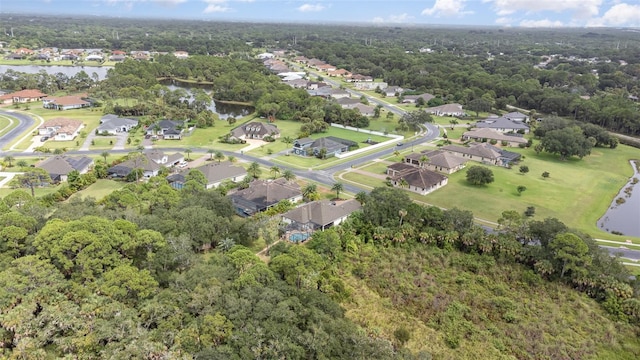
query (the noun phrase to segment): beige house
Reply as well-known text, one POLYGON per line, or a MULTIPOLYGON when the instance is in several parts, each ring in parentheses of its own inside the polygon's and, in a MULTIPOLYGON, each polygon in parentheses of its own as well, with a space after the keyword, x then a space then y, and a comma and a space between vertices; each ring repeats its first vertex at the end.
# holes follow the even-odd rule
POLYGON ((69 141, 77 137, 80 131, 84 126, 83 121, 68 118, 58 117, 44 122, 43 125, 38 128, 38 135, 47 136, 56 141, 69 141))
POLYGON ((404 188, 422 195, 425 195, 438 189, 444 186, 448 183, 448 177, 433 171, 406 163, 395 163, 387 167, 387 173, 393 186, 396 187, 404 188))
POLYGON ((420 153, 413 153, 409 154, 404 157, 404 162, 413 165, 422 167, 430 170, 448 174, 452 174, 464 168, 466 163, 468 160, 456 154, 440 150, 434 150, 432 151, 424 151, 420 153), (423 158, 426 157, 427 159, 426 163, 423 163, 423 158))
POLYGON ((511 135, 503 133, 493 129, 485 128, 476 128, 462 134, 462 140, 472 140, 480 142, 484 142, 494 140, 501 144, 508 146, 518 146, 521 144, 527 144, 528 140, 524 138, 518 134, 513 134, 511 135))

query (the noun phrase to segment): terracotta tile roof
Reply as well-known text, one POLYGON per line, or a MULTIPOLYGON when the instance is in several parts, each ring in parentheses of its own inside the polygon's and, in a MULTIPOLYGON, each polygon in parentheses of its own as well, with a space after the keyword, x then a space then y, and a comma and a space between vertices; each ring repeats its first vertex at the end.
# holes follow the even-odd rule
POLYGON ((59 117, 60 118, 55 118, 47 121, 43 123, 44 124, 38 128, 40 129, 53 128, 57 128, 56 133, 60 133, 71 134, 78 130, 79 128, 83 126, 83 122, 79 120, 72 119, 59 117))
POLYGON ((48 95, 43 93, 40 90, 36 89, 25 89, 19 91, 7 94, 1 96, 0 99, 9 99, 18 97, 19 98, 32 98, 32 99, 45 97, 48 95))

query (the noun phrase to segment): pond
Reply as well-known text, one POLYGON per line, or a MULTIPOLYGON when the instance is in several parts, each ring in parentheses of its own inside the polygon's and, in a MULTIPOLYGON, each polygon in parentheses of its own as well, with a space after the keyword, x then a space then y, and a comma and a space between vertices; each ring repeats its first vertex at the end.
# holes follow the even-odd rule
POLYGON ((603 230, 615 234, 640 237, 640 189, 636 186, 640 181, 640 175, 637 161, 630 161, 634 170, 634 174, 623 188, 619 192, 614 199, 606 212, 598 221, 597 226, 603 230))
MULTIPOLYGON (((81 71, 85 71, 90 77, 94 78, 94 72, 101 81, 106 78, 108 70, 112 68, 108 66, 84 66, 30 65, 0 65, 0 74, 10 70, 32 74, 36 74, 43 70, 50 74, 62 73, 71 78, 81 71)), ((236 104, 231 104, 224 102, 216 101, 208 108, 212 111, 217 114, 221 120, 225 120, 230 117, 240 117, 245 116, 253 112, 254 108, 251 106, 236 104)), ((183 88, 190 94, 192 93, 191 89, 197 87, 208 91, 212 90, 210 86, 199 84, 189 84, 169 80, 161 82, 172 90, 183 88)))
POLYGON ((49 66, 45 65, 0 65, 0 73, 4 73, 8 70, 32 74, 36 74, 43 70, 51 75, 53 74, 62 73, 71 78, 81 71, 85 71, 89 76, 93 78, 93 73, 97 74, 98 78, 101 80, 105 79, 107 75, 107 71, 113 67, 107 66, 65 66, 53 65, 49 66))

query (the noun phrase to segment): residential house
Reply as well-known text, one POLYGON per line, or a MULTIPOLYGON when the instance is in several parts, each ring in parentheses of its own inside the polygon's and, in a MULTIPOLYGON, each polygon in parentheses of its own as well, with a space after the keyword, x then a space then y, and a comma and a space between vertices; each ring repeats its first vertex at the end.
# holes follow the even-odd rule
POLYGON ((283 223, 287 224, 287 229, 291 230, 309 232, 326 229, 333 226, 337 226, 348 218, 350 214, 360 209, 361 205, 356 199, 351 199, 346 201, 336 202, 328 200, 313 201, 300 206, 283 214, 281 218, 283 223))
POLYGON ((56 141, 69 141, 74 139, 79 133, 79 132, 84 126, 83 121, 68 118, 58 117, 45 121, 38 129, 39 135, 47 136, 56 141))
POLYGON ((307 57, 303 56, 296 56, 293 60, 300 63, 305 64, 310 60, 307 57))
POLYGON ((435 98, 435 96, 431 94, 427 93, 422 93, 424 94, 414 95, 407 95, 403 96, 403 103, 410 103, 414 104, 418 102, 418 99, 422 99, 426 105, 431 99, 435 98))
POLYGON ((92 54, 85 57, 85 61, 93 61, 100 62, 104 60, 104 56, 99 54, 92 54))
POLYGON ((347 82, 353 82, 355 83, 360 82, 373 82, 373 77, 367 75, 357 74, 352 74, 351 76, 347 78, 347 82))
POLYGON ((71 95, 59 97, 47 97, 42 99, 43 103, 43 108, 58 110, 66 110, 90 107, 92 103, 82 98, 88 96, 85 94, 82 95, 71 95))
POLYGON ((67 180, 67 175, 74 170, 79 172, 80 174, 84 174, 88 172, 94 164, 93 159, 85 156, 77 156, 55 155, 57 156, 50 157, 36 165, 37 168, 45 169, 49 175, 52 181, 56 183, 67 180))
POLYGON ((440 150, 428 150, 417 153, 413 153, 409 154, 404 157, 404 162, 407 163, 425 168, 429 170, 450 174, 454 173, 465 167, 465 165, 468 160, 456 154, 440 150), (426 163, 422 163, 425 156, 427 159, 426 163))
POLYGON ((342 108, 348 108, 352 107, 357 104, 361 103, 361 102, 360 98, 340 98, 335 100, 335 102, 339 104, 342 108))
POLYGON ((402 87, 398 86, 389 86, 385 89, 383 89, 383 94, 385 94, 385 96, 390 97, 396 96, 403 93, 405 91, 402 87))
POLYGON ((163 167, 172 167, 184 161, 184 157, 182 154, 178 153, 168 155, 159 150, 149 150, 140 155, 113 166, 107 170, 108 175, 112 177, 126 177, 135 169, 143 169, 143 177, 148 178, 158 175, 161 168, 163 167))
POLYGON ((306 156, 313 156, 325 158, 334 156, 337 154, 348 152, 351 147, 357 146, 357 142, 330 136, 328 137, 324 137, 317 139, 305 138, 294 140, 292 152, 297 155, 306 156))
POLYGON ((470 160, 477 161, 482 163, 500 166, 509 167, 512 163, 516 162, 520 159, 521 155, 517 153, 498 148, 487 143, 472 143, 469 147, 454 145, 447 145, 440 148, 444 151, 457 154, 470 160))
POLYGON ((326 64, 324 61, 314 58, 307 61, 307 65, 311 67, 316 67, 320 65, 326 64))
POLYGON ((503 117, 516 122, 525 122, 525 123, 529 122, 529 116, 526 115, 520 112, 509 112, 511 113, 504 114, 503 117))
POLYGON ((484 142, 494 140, 498 143, 503 144, 506 146, 519 146, 522 144, 527 144, 528 140, 523 138, 521 134, 513 133, 506 133, 500 132, 496 130, 488 128, 475 128, 470 131, 464 132, 462 136, 462 140, 473 140, 479 142, 484 142))
POLYGON ((27 55, 23 54, 16 53, 12 53, 5 56, 5 59, 10 60, 21 60, 27 58, 27 55))
POLYGON ((241 182, 247 175, 247 171, 241 166, 235 165, 228 161, 223 162, 212 162, 196 168, 183 171, 176 174, 168 175, 167 180, 171 187, 181 190, 186 182, 186 175, 191 171, 197 170, 202 172, 207 180, 206 189, 216 188, 226 181, 237 182, 241 182))
POLYGON ((393 186, 404 188, 422 195, 425 195, 438 189, 444 186, 448 183, 448 177, 433 171, 406 163, 395 163, 387 166, 387 173, 393 186))
POLYGON ((499 117, 495 118, 488 118, 478 122, 474 125, 478 128, 486 128, 495 130, 499 132, 506 133, 512 132, 515 133, 522 133, 524 134, 529 133, 529 126, 524 123, 520 121, 514 121, 504 117, 499 117))
POLYGON ((185 51, 176 51, 172 54, 178 59, 187 59, 189 57, 189 53, 185 51))
POLYGON ((35 51, 27 48, 21 47, 23 48, 18 48, 14 53, 18 54, 27 55, 33 55, 35 51))
POLYGON ((259 59, 263 60, 267 59, 271 59, 275 58, 275 55, 272 53, 265 52, 265 53, 258 54, 256 57, 259 59))
POLYGON ((117 62, 121 62, 125 60, 126 60, 126 55, 121 54, 123 55, 112 54, 109 58, 109 61, 117 62))
POLYGON ((343 108, 353 109, 357 109, 360 113, 361 114, 365 116, 373 116, 375 112, 375 107, 370 105, 363 104, 359 102, 355 104, 343 106, 343 108))
POLYGON ((364 81, 362 82, 357 82, 354 84, 354 88, 358 90, 374 91, 375 90, 379 88, 379 89, 383 90, 387 88, 388 84, 385 82, 377 82, 369 81, 371 82, 364 81))
POLYGON ((466 116, 466 112, 462 109, 462 105, 454 103, 455 104, 446 104, 439 106, 427 108, 425 109, 428 113, 433 114, 439 116, 466 116))
POLYGON ((284 200, 294 203, 301 201, 303 196, 299 186, 295 183, 287 181, 283 178, 273 180, 257 180, 250 183, 248 188, 237 191, 229 196, 239 215, 244 216, 249 216, 266 210, 284 200))
MULTIPOLYGON (((334 89, 329 86, 323 86, 313 89, 308 89, 307 91, 310 96, 317 96, 322 97, 328 99, 332 97, 332 92, 337 89, 334 89)), ((341 98, 340 96, 335 99, 337 99, 341 98)))
POLYGON ((345 98, 351 97, 351 95, 348 91, 341 89, 331 89, 329 92, 329 96, 332 98, 336 99, 345 98))
POLYGON ((47 95, 36 89, 27 89, 5 94, 0 97, 0 103, 4 104, 17 103, 26 103, 35 101, 39 101, 47 96, 47 95))
POLYGON ((309 85, 310 81, 305 79, 304 79, 300 78, 302 79, 288 80, 283 81, 290 86, 294 88, 296 88, 307 89, 309 85))
POLYGON ((98 134, 105 134, 116 135, 119 133, 128 132, 134 127, 138 126, 138 120, 126 118, 121 118, 116 115, 112 114, 107 114, 100 119, 100 124, 96 130, 98 134))
POLYGON ((165 139, 180 140, 183 132, 184 123, 183 121, 165 120, 161 120, 149 126, 146 131, 146 135, 165 139))
POLYGON ((264 138, 269 136, 275 139, 280 137, 280 131, 275 125, 263 122, 254 121, 242 125, 236 128, 231 131, 231 138, 234 138, 238 140, 243 140, 252 139, 263 140, 264 138))
POLYGON ((352 74, 348 71, 344 69, 336 69, 338 70, 328 71, 327 72, 330 77, 347 77, 351 75, 352 74))

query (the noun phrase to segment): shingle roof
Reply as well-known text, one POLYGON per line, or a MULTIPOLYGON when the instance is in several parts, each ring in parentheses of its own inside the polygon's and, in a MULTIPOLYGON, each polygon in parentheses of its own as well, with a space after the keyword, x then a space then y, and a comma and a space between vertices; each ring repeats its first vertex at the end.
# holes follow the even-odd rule
POLYGON ((442 147, 443 150, 459 153, 475 156, 479 156, 483 158, 492 159, 498 159, 500 156, 500 150, 486 143, 482 143, 480 144, 473 144, 468 147, 453 145, 447 145, 442 147))
POLYGON ((228 161, 218 163, 209 163, 205 165, 199 167, 194 169, 201 171, 210 184, 219 182, 223 180, 245 175, 248 173, 243 167, 235 165, 228 161))
POLYGON ((434 166, 448 169, 452 169, 457 167, 467 162, 467 159, 466 159, 454 154, 439 150, 433 150, 431 151, 424 151, 420 153, 412 153, 405 156, 407 158, 418 161, 423 157, 421 156, 427 156, 428 158, 427 164, 434 166))
POLYGON ((282 200, 293 198, 302 195, 301 191, 298 185, 294 183, 289 183, 283 178, 275 180, 258 180, 251 182, 248 188, 237 191, 235 194, 231 195, 232 201, 238 202, 238 199, 255 204, 259 208, 265 208, 275 204, 282 200))
POLYGON ((68 118, 58 117, 59 118, 54 118, 44 122, 38 129, 57 128, 56 133, 60 133, 71 134, 78 130, 79 128, 83 126, 83 121, 68 118))
POLYGON ((250 136, 256 134, 263 136, 280 133, 279 129, 275 126, 271 124, 257 121, 253 121, 242 125, 236 128, 231 131, 232 135, 236 137, 246 136, 250 136))
POLYGON ((61 175, 66 175, 74 170, 81 172, 88 169, 88 167, 94 162, 91 158, 84 156, 79 156, 75 157, 60 155, 56 155, 45 160, 36 166, 48 172, 54 180, 61 175))
POLYGON ((514 121, 504 117, 500 117, 498 118, 489 118, 478 122, 474 125, 478 128, 503 129, 511 129, 515 130, 526 129, 530 127, 523 123, 518 121, 514 121))
POLYGON ((327 200, 316 201, 305 204, 297 208, 291 210, 282 215, 285 218, 290 219, 296 222, 304 224, 311 222, 319 226, 325 226, 361 208, 361 204, 354 199, 353 199, 338 203, 327 200))
POLYGON ((507 135, 493 129, 489 128, 477 128, 463 133, 463 136, 478 139, 484 138, 487 139, 493 139, 499 141, 506 141, 520 143, 526 143, 529 141, 522 137, 518 136, 507 135))
MULTIPOLYGON (((397 163, 402 165, 400 166, 394 166, 395 170, 399 172, 391 178, 394 180, 398 180, 403 179, 411 186, 424 189, 428 189, 439 184, 443 181, 447 179, 447 177, 443 175, 430 170, 403 163, 397 163)), ((393 166, 398 164, 389 165, 389 169, 393 166)))

